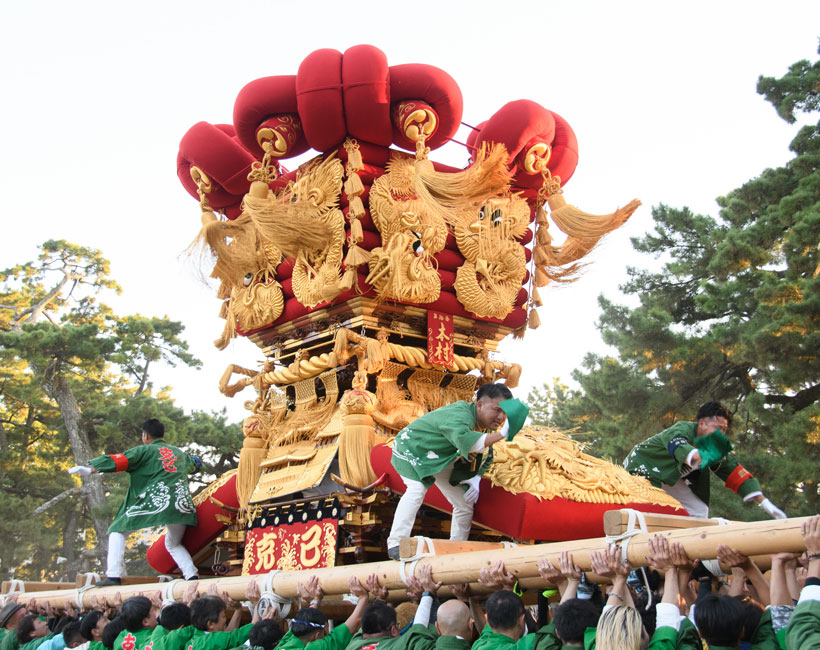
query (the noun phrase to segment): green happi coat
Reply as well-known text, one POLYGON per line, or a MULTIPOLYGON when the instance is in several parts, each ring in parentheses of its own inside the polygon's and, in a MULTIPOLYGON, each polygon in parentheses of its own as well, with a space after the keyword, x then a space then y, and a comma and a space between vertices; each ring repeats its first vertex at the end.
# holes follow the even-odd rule
POLYGON ((152 650, 151 639, 153 628, 144 628, 138 631, 134 632, 126 630, 121 631, 114 642, 112 650, 152 650))
MULTIPOLYGON (((624 466, 631 474, 645 477, 656 487, 660 487, 664 484, 672 486, 676 484, 681 478, 686 459, 690 452, 696 449, 694 442, 698 425, 694 422, 680 421, 663 431, 636 445, 628 455, 624 462, 624 466)), ((715 473, 727 486, 742 497, 761 490, 760 484, 754 476, 739 464, 734 453, 730 453, 723 458, 708 465, 708 469, 715 473)), ((687 476, 692 492, 708 506, 710 489, 709 474, 703 466, 700 471, 693 472, 687 476)))
MULTIPOLYGON (((815 650, 820 647, 820 600, 802 600, 795 609, 787 629, 786 638, 786 647, 790 650, 815 650)), ((814 587, 818 594, 820 597, 820 587, 814 587)))
POLYGON ((350 642, 353 636, 345 623, 337 626, 324 637, 306 644, 293 634, 291 630, 288 630, 276 646, 276 650, 303 650, 308 647, 312 650, 344 650, 350 642))
MULTIPOLYGON (((517 642, 510 637, 505 635, 496 633, 491 629, 489 625, 485 625, 477 640, 472 644, 472 650, 516 650, 517 642)), ((518 642, 520 649, 528 649, 532 647, 532 638, 535 635, 527 635, 518 642)))
POLYGON ((426 488, 434 484, 434 475, 455 463, 449 483, 456 485, 461 481, 483 473, 490 464, 490 454, 486 455, 481 463, 477 454, 471 454, 470 450, 483 434, 476 431, 476 404, 459 401, 432 411, 417 419, 399 432, 394 442, 391 463, 401 476, 421 482, 426 488))
POLYGON ((127 495, 110 527, 108 532, 124 532, 169 524, 181 524, 195 526, 197 522, 195 508, 188 486, 188 474, 195 470, 195 464, 185 452, 161 439, 157 439, 152 442, 128 450, 123 454, 101 456, 90 461, 91 466, 98 472, 112 472, 125 471, 130 474, 130 483, 127 495))
POLYGON ((186 650, 196 628, 192 626, 184 626, 170 631, 166 629, 161 625, 157 625, 152 634, 151 639, 152 646, 151 650, 186 650))
POLYGON ((394 637, 386 635, 364 639, 360 630, 352 639, 345 650, 469 650, 469 644, 465 641, 452 636, 440 636, 428 626, 417 624, 411 626, 404 634, 394 637))
POLYGON ((190 640, 185 650, 229 650, 245 643, 248 639, 253 624, 247 624, 231 632, 223 631, 217 631, 208 633, 194 628, 190 640))

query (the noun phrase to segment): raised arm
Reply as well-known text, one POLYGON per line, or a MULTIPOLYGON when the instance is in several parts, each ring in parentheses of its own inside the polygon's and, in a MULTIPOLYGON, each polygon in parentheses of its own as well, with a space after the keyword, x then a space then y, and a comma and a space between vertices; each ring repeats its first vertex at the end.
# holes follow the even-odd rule
POLYGON ((759 602, 764 605, 770 605, 769 587, 769 583, 754 562, 748 557, 725 545, 719 545, 717 549, 717 556, 718 560, 731 566, 741 568, 751 582, 757 592, 759 602))

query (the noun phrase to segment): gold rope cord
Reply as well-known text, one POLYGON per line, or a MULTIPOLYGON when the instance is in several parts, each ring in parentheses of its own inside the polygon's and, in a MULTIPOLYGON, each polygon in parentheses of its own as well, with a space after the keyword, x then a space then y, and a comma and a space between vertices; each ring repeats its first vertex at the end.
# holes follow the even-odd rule
POLYGON ((645 503, 666 506, 681 507, 678 502, 662 490, 654 487, 645 479, 631 475, 622 467, 584 453, 579 445, 557 429, 539 426, 526 427, 510 442, 503 441, 494 445, 494 460, 486 475, 495 484, 514 494, 529 493, 540 499, 560 497, 579 502, 616 504, 645 503))

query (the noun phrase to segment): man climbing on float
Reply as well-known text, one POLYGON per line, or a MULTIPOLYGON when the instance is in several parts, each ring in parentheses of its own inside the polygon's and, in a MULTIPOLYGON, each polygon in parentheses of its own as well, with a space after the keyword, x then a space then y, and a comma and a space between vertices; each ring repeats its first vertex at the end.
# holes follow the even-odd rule
POLYGON ((99 587, 121 585, 126 534, 131 531, 165 525, 165 547, 187 580, 198 579, 197 570, 188 551, 181 543, 186 527, 197 525, 195 506, 190 494, 187 475, 201 468, 201 461, 164 441, 164 425, 159 420, 149 419, 141 425, 142 444, 123 453, 101 456, 90 461, 91 467, 75 466, 69 469, 69 473, 84 476, 98 472, 128 472, 131 478, 128 493, 109 529, 106 578, 95 585, 99 587))
POLYGON ((681 421, 635 446, 624 461, 624 467, 633 475, 645 477, 656 487, 661 487, 669 494, 680 502, 691 516, 705 517, 709 516, 710 478, 707 469, 714 473, 733 491, 746 501, 755 500, 772 518, 786 518, 786 514, 765 497, 757 479, 738 462, 726 434, 732 419, 731 413, 718 402, 708 402, 699 408, 695 422, 681 421))
POLYGON ((492 460, 489 454, 482 460, 481 455, 495 443, 505 438, 510 439, 521 429, 529 411, 528 407, 513 397, 509 388, 503 384, 485 384, 478 389, 475 402, 459 401, 432 411, 417 419, 399 432, 394 442, 391 462, 407 487, 396 508, 392 527, 387 542, 389 557, 399 560, 399 541, 410 536, 416 516, 427 491, 434 483, 453 507, 450 540, 466 540, 470 531, 474 506, 478 498, 481 476, 492 460), (501 432, 496 432, 507 420, 507 424, 501 432))

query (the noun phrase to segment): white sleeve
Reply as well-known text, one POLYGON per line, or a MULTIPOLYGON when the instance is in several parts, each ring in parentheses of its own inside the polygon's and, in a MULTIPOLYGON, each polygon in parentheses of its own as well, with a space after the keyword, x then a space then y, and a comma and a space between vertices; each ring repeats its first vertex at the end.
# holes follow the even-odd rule
POLYGON ((685 463, 694 470, 699 469, 702 463, 699 460, 696 464, 693 460, 694 455, 699 453, 699 450, 697 448, 690 451, 686 458, 685 463))
POLYGON ((482 434, 470 449, 469 452, 472 453, 476 453, 482 451, 486 446, 486 442, 487 434, 482 434))
POLYGON ((810 585, 808 586, 804 586, 801 591, 798 603, 799 604, 810 601, 820 601, 820 586, 816 585, 810 585))
POLYGON ((763 494, 762 491, 758 491, 747 494, 743 499, 744 502, 747 502, 763 494))
POLYGON ((429 594, 421 597, 413 622, 413 625, 421 625, 425 626, 429 625, 429 619, 433 602, 433 598, 429 594))
POLYGON ((661 602, 656 605, 656 610, 657 614, 656 619, 656 629, 662 627, 671 627, 678 631, 682 617, 677 605, 661 602))

